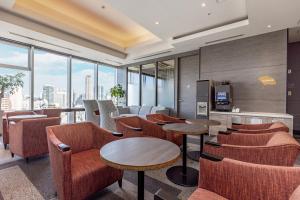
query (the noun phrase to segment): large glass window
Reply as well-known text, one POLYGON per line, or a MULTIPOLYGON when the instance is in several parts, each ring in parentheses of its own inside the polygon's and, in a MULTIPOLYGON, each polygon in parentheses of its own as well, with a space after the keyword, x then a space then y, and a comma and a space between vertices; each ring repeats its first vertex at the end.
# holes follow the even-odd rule
POLYGON ((10 94, 7 90, 4 94, 4 98, 2 98, 1 107, 1 109, 5 111, 20 110, 29 110, 30 108, 30 88, 29 71, 12 69, 6 68, 0 68, 0 76, 13 75, 17 75, 15 74, 20 73, 24 74, 24 75, 22 79, 24 83, 23 87, 19 87, 15 92, 14 94, 10 94))
POLYGON ((28 55, 29 49, 26 47, 1 41, 0 42, 0 64, 5 65, 7 65, 7 67, 11 66, 26 67, 27 69, 28 65, 28 55))
POLYGON ((128 106, 135 105, 139 105, 139 81, 140 83, 139 68, 141 67, 137 66, 132 66, 134 67, 128 67, 127 71, 128 75, 127 73, 128 78, 127 83, 127 102, 128 106))
POLYGON ((155 75, 156 67, 154 63, 152 63, 150 64, 142 65, 142 75, 141 77, 142 85, 141 91, 142 89, 142 105, 153 106, 155 105, 155 75))
POLYGON ((174 95, 175 87, 174 89, 175 73, 175 64, 174 60, 166 60, 168 61, 164 61, 158 62, 158 105, 164 106, 170 108, 174 108, 174 95))
POLYGON ((72 59, 72 107, 83 107, 83 100, 86 99, 93 99, 95 98, 94 91, 94 81, 95 77, 94 76, 95 64, 90 62, 85 61, 76 59, 72 59))
POLYGON ((110 90, 111 88, 115 86, 117 81, 116 78, 116 68, 111 67, 103 65, 99 65, 98 70, 98 97, 100 100, 104 100, 111 99, 110 90))
POLYGON ((36 50, 34 57, 34 109, 45 108, 65 108, 68 106, 67 99, 67 67, 68 59, 67 57, 40 50, 36 50))

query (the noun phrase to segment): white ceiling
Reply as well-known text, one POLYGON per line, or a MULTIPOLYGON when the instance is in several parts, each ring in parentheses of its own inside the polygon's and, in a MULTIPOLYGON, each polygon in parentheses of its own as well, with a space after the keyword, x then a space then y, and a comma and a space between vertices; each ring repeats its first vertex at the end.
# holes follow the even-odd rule
MULTIPOLYGON (((38 43, 35 41, 9 34, 12 31, 31 37, 37 37, 42 40, 61 45, 68 48, 72 49, 72 51, 39 42, 39 45, 49 48, 74 54, 116 65, 132 63, 154 58, 198 49, 200 47, 222 42, 284 29, 297 26, 300 21, 300 0, 195 0, 189 0, 185 1, 179 0, 115 0, 69 0, 86 7, 95 13, 101 6, 105 5, 110 16, 115 14, 109 12, 109 8, 113 8, 114 12, 120 12, 115 16, 125 16, 154 34, 159 39, 157 40, 139 44, 123 50, 123 53, 127 54, 127 58, 122 58, 92 49, 58 38, 22 27, 20 24, 16 25, 0 21, 0 32, 1 36, 29 43, 38 43), (173 38, 180 35, 184 36, 177 39, 173 38), (202 3, 206 3, 206 7, 201 6, 202 3), (271 28, 266 27, 271 24, 271 28), (222 41, 223 38, 229 38, 222 41), (212 43, 206 42, 217 41, 212 43), (159 22, 158 26, 155 22, 159 22), (168 53, 158 54, 162 52, 168 53)), ((117 23, 119 17, 110 17, 117 23)), ((4 2, 10 0, 0 0, 0 4, 4 2)))

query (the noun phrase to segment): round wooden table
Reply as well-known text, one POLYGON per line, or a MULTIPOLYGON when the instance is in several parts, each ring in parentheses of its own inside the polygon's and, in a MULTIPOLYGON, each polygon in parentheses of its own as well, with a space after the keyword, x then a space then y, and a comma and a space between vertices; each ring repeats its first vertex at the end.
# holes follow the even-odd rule
POLYGON ((131 170, 138 171, 138 200, 144 200, 144 171, 149 170, 155 170, 163 168, 173 164, 179 158, 180 154, 180 150, 178 146, 168 141, 156 138, 144 137, 136 137, 132 138, 129 138, 117 140, 107 144, 103 146, 100 150, 100 156, 103 161, 108 165, 115 168, 125 170, 131 170))
POLYGON ((18 115, 14 116, 8 117, 8 120, 11 121, 17 122, 22 120, 29 119, 45 118, 47 118, 47 115, 18 115))
POLYGON ((187 135, 202 135, 206 133, 207 133, 208 129, 205 127, 201 125, 192 124, 178 123, 175 123, 171 124, 167 124, 163 126, 163 129, 171 133, 183 134, 183 145, 182 152, 183 150, 182 162, 182 166, 176 166, 172 167, 167 170, 166 174, 169 180, 176 184, 183 186, 192 187, 197 185, 198 183, 198 178, 199 174, 198 170, 195 169, 190 167, 187 167, 186 159, 187 151, 187 135))
MULTIPOLYGON (((221 125, 221 122, 215 120, 203 119, 188 119, 187 118, 186 123, 190 124, 194 124, 201 125, 209 129, 210 126, 216 126, 221 125)), ((204 135, 202 133, 200 136, 200 151, 191 151, 187 152, 187 156, 191 159, 195 161, 199 161, 201 153, 203 152, 204 139, 204 135)))

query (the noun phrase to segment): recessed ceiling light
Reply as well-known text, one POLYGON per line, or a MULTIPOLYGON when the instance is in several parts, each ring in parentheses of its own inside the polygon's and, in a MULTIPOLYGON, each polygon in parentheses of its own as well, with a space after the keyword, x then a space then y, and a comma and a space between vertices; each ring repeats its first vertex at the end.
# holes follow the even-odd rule
POLYGON ((267 28, 271 28, 272 26, 271 25, 267 25, 267 28))
POLYGON ((206 3, 203 2, 201 5, 202 7, 206 7, 206 3))
POLYGON ((157 21, 154 23, 157 25, 159 25, 159 22, 157 21))

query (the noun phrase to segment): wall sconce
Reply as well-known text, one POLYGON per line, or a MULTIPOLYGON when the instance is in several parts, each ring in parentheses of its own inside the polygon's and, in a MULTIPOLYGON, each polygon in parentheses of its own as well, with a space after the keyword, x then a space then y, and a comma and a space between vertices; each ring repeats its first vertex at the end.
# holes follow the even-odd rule
POLYGON ((265 86, 273 86, 277 84, 276 80, 270 76, 261 76, 257 79, 265 86))

